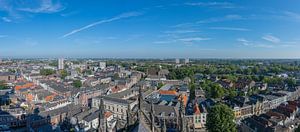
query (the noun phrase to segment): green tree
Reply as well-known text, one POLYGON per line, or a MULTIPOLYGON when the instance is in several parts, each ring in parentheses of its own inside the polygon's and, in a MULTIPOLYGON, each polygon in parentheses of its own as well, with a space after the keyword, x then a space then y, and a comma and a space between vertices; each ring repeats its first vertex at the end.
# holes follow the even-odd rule
POLYGON ((14 69, 8 69, 9 72, 14 73, 17 71, 14 69))
POLYGON ((41 69, 40 72, 40 74, 46 76, 51 75, 55 73, 55 71, 50 69, 41 69))
POLYGON ((68 72, 65 70, 60 70, 60 72, 59 72, 61 76, 62 80, 63 79, 67 76, 68 76, 68 72))
POLYGON ((189 86, 190 92, 190 98, 191 100, 195 99, 195 93, 196 85, 193 83, 192 82, 189 86))
POLYGON ((234 88, 230 88, 226 91, 228 92, 228 96, 229 98, 233 98, 237 96, 238 95, 236 89, 234 88))
POLYGON ((0 90, 8 89, 8 87, 5 82, 6 81, 0 81, 0 90))
POLYGON ((160 82, 160 84, 159 82, 157 88, 159 89, 164 86, 164 84, 160 82))
POLYGON ((232 110, 232 109, 227 106, 223 104, 218 104, 214 106, 209 110, 209 112, 207 116, 206 126, 208 131, 211 132, 237 132, 236 125, 234 121, 234 114, 232 110))
POLYGON ((73 82, 73 86, 77 88, 80 88, 82 86, 82 82, 79 80, 74 80, 73 82))
POLYGON ((296 84, 296 80, 292 78, 288 78, 285 80, 289 87, 290 86, 295 86, 296 84))
POLYGON ((85 74, 90 75, 92 75, 92 70, 87 70, 86 69, 85 74))
POLYGON ((49 66, 57 67, 58 65, 58 61, 51 61, 53 62, 49 63, 49 66))
POLYGON ((211 87, 212 90, 211 91, 212 93, 211 94, 212 98, 220 98, 224 96, 225 91, 224 90, 220 85, 216 84, 212 84, 211 87))

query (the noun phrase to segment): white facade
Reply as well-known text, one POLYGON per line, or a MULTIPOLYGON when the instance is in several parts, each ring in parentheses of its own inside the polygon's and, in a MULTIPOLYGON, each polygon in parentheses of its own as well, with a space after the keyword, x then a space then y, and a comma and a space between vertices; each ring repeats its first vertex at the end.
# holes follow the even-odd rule
POLYGON ((185 60, 185 64, 188 64, 189 63, 189 59, 187 57, 185 60))
POLYGON ((99 68, 101 69, 105 69, 106 67, 106 62, 99 62, 99 68))
POLYGON ((180 59, 176 58, 178 59, 175 59, 176 64, 179 64, 180 63, 180 59))
POLYGON ((61 58, 59 59, 58 60, 58 70, 60 70, 64 69, 64 60, 65 59, 61 58))

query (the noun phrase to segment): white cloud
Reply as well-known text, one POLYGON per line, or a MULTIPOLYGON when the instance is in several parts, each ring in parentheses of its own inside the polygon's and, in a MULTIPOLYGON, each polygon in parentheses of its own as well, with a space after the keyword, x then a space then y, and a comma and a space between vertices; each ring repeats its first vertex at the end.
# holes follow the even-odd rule
POLYGON ((230 27, 211 27, 208 29, 220 30, 224 30, 237 31, 252 31, 249 29, 244 28, 230 27))
POLYGON ((188 37, 186 38, 172 39, 173 40, 169 39, 170 40, 155 41, 154 43, 158 44, 162 44, 175 43, 179 42, 188 43, 190 44, 194 42, 202 41, 211 40, 211 38, 194 37, 188 37))
POLYGON ((112 18, 98 21, 85 26, 71 31, 71 32, 68 33, 63 35, 61 38, 64 38, 74 34, 90 28, 91 28, 100 24, 106 23, 122 19, 141 15, 143 14, 139 12, 127 12, 129 13, 124 13, 117 16, 113 17, 112 18))
POLYGON ((255 44, 257 45, 253 45, 253 47, 264 48, 273 48, 274 46, 273 45, 263 44, 255 44))
POLYGON ((237 41, 242 43, 243 45, 247 46, 252 45, 251 42, 243 38, 238 38, 237 41))
POLYGON ((5 35, 0 35, 0 38, 4 38, 8 36, 5 35))
POLYGON ((160 44, 164 44, 177 42, 174 40, 166 40, 164 41, 156 41, 153 43, 160 44))
POLYGON ((78 13, 78 11, 73 11, 71 12, 59 14, 63 17, 66 17, 74 15, 78 13))
POLYGON ((300 14, 294 12, 286 11, 283 13, 288 17, 297 21, 300 21, 300 14))
POLYGON ((199 23, 208 23, 219 22, 228 21, 239 20, 246 19, 242 17, 242 16, 234 14, 230 14, 232 15, 228 15, 221 17, 216 17, 210 18, 196 22, 199 23))
POLYGON ((274 43, 278 43, 282 41, 278 38, 274 36, 270 35, 266 35, 261 38, 263 39, 270 42, 274 43))
POLYGON ((185 5, 194 6, 210 7, 223 8, 237 8, 239 7, 235 5, 235 4, 227 2, 195 2, 193 3, 185 3, 185 5))
POLYGON ((212 38, 208 38, 196 37, 192 37, 188 38, 182 38, 177 40, 184 42, 188 42, 199 41, 209 40, 212 38))
MULTIPOLYGON (((281 43, 276 45, 272 44, 267 44, 257 41, 251 41, 243 38, 239 38, 235 40, 239 42, 244 46, 247 46, 257 48, 278 48, 293 47, 297 45, 293 44, 297 42, 285 42, 279 41, 281 43)), ((273 37, 267 36, 266 38, 270 40, 266 40, 271 42, 274 41, 278 42, 278 40, 274 39, 273 37)))
POLYGON ((199 26, 194 23, 179 23, 181 24, 177 24, 170 27, 175 28, 181 28, 192 27, 199 26))
POLYGON ((280 46, 285 47, 295 47, 297 45, 293 44, 283 44, 280 46))
POLYGON ((37 4, 40 6, 36 7, 30 7, 18 8, 18 10, 32 13, 53 13, 61 11, 64 9, 66 9, 58 2, 55 3, 51 0, 41 0, 40 3, 37 4))
POLYGON ((2 11, 6 13, 8 15, 0 19, 6 22, 10 22, 22 19, 26 17, 32 16, 32 14, 41 13, 54 13, 59 12, 65 9, 65 8, 60 2, 60 0, 0 0, 0 11, 2 11))
POLYGON ((2 17, 2 20, 5 22, 11 22, 12 20, 6 17, 2 17))
POLYGON ((164 33, 169 34, 180 34, 191 33, 195 33, 200 31, 192 30, 173 30, 171 31, 164 31, 164 33))

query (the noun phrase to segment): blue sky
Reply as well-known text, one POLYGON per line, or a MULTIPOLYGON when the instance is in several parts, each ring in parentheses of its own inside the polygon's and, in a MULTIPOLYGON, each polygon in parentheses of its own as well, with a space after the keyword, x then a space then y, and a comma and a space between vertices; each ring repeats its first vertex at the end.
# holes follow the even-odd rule
POLYGON ((226 1, 205 1, 157 0, 87 0, 0 0, 0 57, 99 57, 158 58, 178 58, 176 57, 189 58, 300 58, 300 1, 294 0, 283 1, 267 0, 254 0, 242 1, 238 0, 226 1))

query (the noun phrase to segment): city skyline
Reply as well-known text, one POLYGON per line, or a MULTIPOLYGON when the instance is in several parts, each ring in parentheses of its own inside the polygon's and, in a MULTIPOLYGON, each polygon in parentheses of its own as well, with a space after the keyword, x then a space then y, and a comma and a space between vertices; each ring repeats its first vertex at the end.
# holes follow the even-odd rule
POLYGON ((299 1, 288 2, 273 1, 269 0, 265 1, 239 1, 235 0, 230 2, 220 1, 181 1, 177 0, 167 1, 85 1, 73 0, 75 1, 47 0, 40 1, 36 0, 25 1, 17 0, 0 0, 0 41, 1 45, 0 52, 0 57, 56 57, 60 58, 77 57, 122 58, 300 58, 300 38, 299 34, 300 20, 300 16, 299 1))

